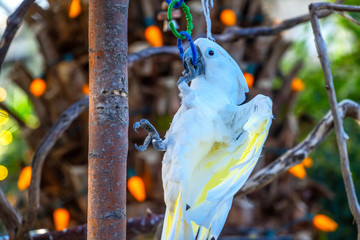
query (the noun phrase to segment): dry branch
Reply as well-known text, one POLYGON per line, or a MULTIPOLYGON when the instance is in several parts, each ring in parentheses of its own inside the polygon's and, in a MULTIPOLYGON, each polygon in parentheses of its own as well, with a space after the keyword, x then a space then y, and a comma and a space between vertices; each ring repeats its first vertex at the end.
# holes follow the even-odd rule
POLYGON ((357 20, 353 18, 349 15, 343 12, 337 11, 336 13, 342 16, 348 20, 360 26, 360 21, 357 20))
MULTIPOLYGON (((310 14, 304 15, 289 19, 282 22, 272 27, 268 27, 264 26, 256 27, 243 28, 237 27, 232 27, 223 33, 218 35, 212 35, 218 41, 224 42, 233 41, 239 38, 249 37, 264 36, 275 35, 301 24, 310 21, 310 14)), ((333 12, 329 11, 323 11, 319 14, 319 18, 327 17, 333 12)))
POLYGON ((129 67, 130 67, 135 63, 139 61, 147 58, 150 57, 163 54, 167 54, 178 55, 178 48, 175 46, 165 46, 161 47, 150 47, 145 49, 138 52, 133 53, 129 54, 128 61, 129 67))
POLYGON ((0 218, 3 223, 5 227, 7 232, 11 239, 15 236, 16 231, 20 225, 21 221, 21 218, 16 211, 12 206, 1 189, 0 190, 0 218))
POLYGON ((88 103, 89 99, 88 96, 70 106, 67 110, 63 112, 55 123, 47 133, 38 146, 35 151, 32 161, 32 172, 31 183, 28 191, 29 195, 28 201, 28 205, 25 212, 23 224, 21 226, 17 235, 17 239, 27 239, 29 230, 31 229, 32 225, 36 219, 39 206, 40 190, 40 184, 42 168, 46 157, 56 142, 70 125, 82 112, 88 108, 88 103))
MULTIPOLYGON (((127 219, 127 231, 126 229, 128 235, 136 235, 142 233, 146 233, 155 232, 156 227, 160 224, 164 217, 161 213, 160 215, 149 213, 144 217, 140 217, 127 219)), ((53 231, 42 234, 32 237, 32 240, 50 240, 48 239, 56 240, 86 240, 87 228, 87 224, 83 224, 78 226, 67 229, 63 231, 53 231)), ((0 240, 4 240, 1 236, 0 240)))
MULTIPOLYGON (((255 173, 245 184, 237 194, 237 197, 241 197, 265 186, 270 183, 283 173, 287 172, 288 169, 298 164, 315 148, 324 141, 333 128, 333 118, 330 111, 322 120, 310 133, 303 141, 293 148, 289 150, 271 163, 271 164, 255 173)), ((349 100, 344 100, 339 103, 340 118, 350 117, 360 121, 360 105, 353 101, 349 100)))
POLYGON ((31 6, 35 1, 36 0, 24 0, 20 5, 15 11, 13 14, 11 14, 7 20, 7 25, 3 35, 2 36, 0 44, 0 73, 1 71, 1 67, 3 63, 11 43, 15 35, 21 24, 26 13, 31 6))
POLYGON ((336 11, 349 11, 360 12, 360 7, 356 6, 341 5, 326 3, 316 3, 309 6, 312 27, 315 39, 317 50, 324 74, 325 78, 325 85, 334 121, 334 125, 340 156, 341 170, 345 186, 348 202, 351 212, 354 217, 357 224, 358 235, 358 239, 360 239, 360 208, 351 174, 346 142, 348 137, 343 128, 343 123, 337 104, 336 94, 328 56, 325 42, 322 36, 318 18, 318 12, 322 9, 328 9, 336 11))
POLYGON ((31 238, 33 240, 50 240, 48 239, 55 240, 86 240, 87 226, 88 225, 84 224, 62 231, 54 231, 39 235, 36 236, 31 238))
POLYGON ((148 212, 146 216, 145 217, 141 217, 129 219, 127 221, 127 233, 128 235, 133 234, 145 233, 154 232, 159 223, 164 220, 164 215, 161 214, 159 215, 148 212))

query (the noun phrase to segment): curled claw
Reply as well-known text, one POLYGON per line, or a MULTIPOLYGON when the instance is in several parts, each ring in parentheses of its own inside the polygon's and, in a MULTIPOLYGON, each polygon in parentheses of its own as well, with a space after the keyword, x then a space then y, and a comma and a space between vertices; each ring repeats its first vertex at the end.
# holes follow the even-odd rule
POLYGON ((135 143, 135 148, 140 151, 145 151, 151 142, 152 142, 155 149, 156 150, 161 151, 165 151, 165 146, 162 139, 160 138, 158 133, 154 127, 149 121, 145 119, 141 119, 140 121, 135 123, 133 126, 135 132, 138 133, 138 128, 143 128, 146 132, 147 130, 148 135, 145 139, 143 145, 139 146, 136 144, 135 143))
POLYGON ((143 151, 147 149, 143 146, 145 145, 138 146, 135 142, 135 148, 139 151, 143 151))
POLYGON ((137 129, 141 127, 141 126, 140 122, 136 122, 135 124, 134 122, 133 128, 136 133, 138 133, 138 130, 137 129))

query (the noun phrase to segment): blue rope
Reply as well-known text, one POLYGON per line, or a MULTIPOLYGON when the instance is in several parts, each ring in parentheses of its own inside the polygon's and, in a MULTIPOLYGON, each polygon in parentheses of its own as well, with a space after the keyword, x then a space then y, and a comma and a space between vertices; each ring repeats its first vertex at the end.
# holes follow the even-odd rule
MULTIPOLYGON (((178 3, 177 2, 174 6, 174 8, 179 8, 182 4, 184 1, 185 0, 179 0, 178 3)), ((168 5, 171 5, 169 4, 173 1, 171 0, 165 0, 168 5)), ((175 1, 177 0, 173 0, 175 1)))
MULTIPOLYGON (((185 31, 181 31, 180 34, 186 37, 186 38, 190 44, 190 46, 192 53, 193 57, 192 59, 192 63, 195 67, 195 64, 197 60, 197 55, 195 45, 193 41, 192 40, 191 36, 185 31)), ((177 46, 179 50, 179 54, 182 60, 183 60, 184 48, 183 50, 182 41, 183 40, 179 39, 177 41, 177 46)))
POLYGON ((182 39, 178 38, 177 41, 177 45, 179 52, 180 58, 183 59, 184 50, 182 46, 182 39))

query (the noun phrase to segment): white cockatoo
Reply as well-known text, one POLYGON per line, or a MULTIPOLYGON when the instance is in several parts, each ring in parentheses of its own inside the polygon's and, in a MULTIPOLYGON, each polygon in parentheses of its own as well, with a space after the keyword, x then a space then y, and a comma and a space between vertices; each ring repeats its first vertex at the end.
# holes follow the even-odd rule
POLYGON ((185 77, 180 78, 178 85, 182 101, 180 106, 163 141, 152 125, 144 119, 134 125, 135 132, 140 126, 149 133, 144 145, 135 147, 143 152, 151 141, 155 149, 166 151, 162 163, 162 176, 166 209, 162 233, 162 240, 170 240, 217 239, 224 225, 235 194, 243 185, 250 175, 258 160, 272 120, 272 102, 270 98, 262 95, 258 95, 248 102, 244 103, 248 89, 245 79, 239 67, 229 54, 221 46, 210 40, 203 37, 195 41, 197 60, 194 67, 191 62, 192 56, 189 48, 184 55, 185 77), (187 84, 191 80, 191 87, 187 84))

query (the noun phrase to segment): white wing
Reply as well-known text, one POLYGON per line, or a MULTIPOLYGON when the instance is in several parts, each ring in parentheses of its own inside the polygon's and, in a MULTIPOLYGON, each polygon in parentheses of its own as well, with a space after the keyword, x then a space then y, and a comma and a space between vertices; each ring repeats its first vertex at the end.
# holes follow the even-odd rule
POLYGON ((188 239, 198 234, 198 237, 218 237, 224 224, 235 193, 240 189, 251 173, 259 157, 271 123, 272 115, 271 109, 272 105, 270 98, 258 94, 251 102, 238 106, 227 105, 220 113, 210 109, 180 109, 168 133, 168 148, 163 161, 163 181, 167 211, 163 233, 163 239, 188 239))

